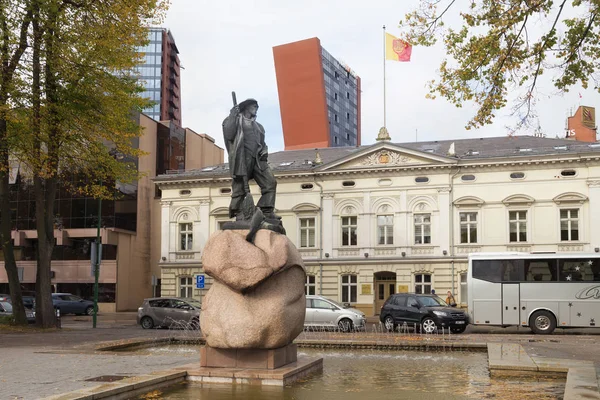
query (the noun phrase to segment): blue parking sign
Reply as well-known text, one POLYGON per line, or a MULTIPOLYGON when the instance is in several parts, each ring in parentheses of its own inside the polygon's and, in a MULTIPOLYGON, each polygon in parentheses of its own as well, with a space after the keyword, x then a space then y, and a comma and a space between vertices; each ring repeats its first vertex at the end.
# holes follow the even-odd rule
POLYGON ((197 275, 196 278, 196 288, 199 289, 204 289, 205 285, 205 276, 203 275, 197 275))

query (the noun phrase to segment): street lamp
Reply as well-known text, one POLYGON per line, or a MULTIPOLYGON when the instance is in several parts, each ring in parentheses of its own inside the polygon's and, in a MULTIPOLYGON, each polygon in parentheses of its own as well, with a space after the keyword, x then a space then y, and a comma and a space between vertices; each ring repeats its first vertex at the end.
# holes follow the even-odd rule
MULTIPOLYGON (((99 276, 102 252, 101 251, 101 216, 102 198, 101 194, 98 198, 98 214, 97 212, 98 220, 97 224, 96 251, 96 256, 94 270, 94 295, 93 322, 93 328, 97 327, 98 296, 99 288, 99 276)), ((123 160, 123 155, 115 149, 111 149, 108 154, 117 160, 123 160)), ((100 177, 100 187, 102 187, 103 183, 102 177, 100 177)))

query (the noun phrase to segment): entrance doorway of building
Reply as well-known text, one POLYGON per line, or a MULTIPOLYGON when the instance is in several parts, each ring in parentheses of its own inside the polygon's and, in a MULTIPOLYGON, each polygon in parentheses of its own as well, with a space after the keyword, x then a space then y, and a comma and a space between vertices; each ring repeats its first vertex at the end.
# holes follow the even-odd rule
POLYGON ((389 296, 396 293, 396 274, 392 272, 379 272, 374 274, 375 290, 375 315, 379 315, 381 308, 389 296))

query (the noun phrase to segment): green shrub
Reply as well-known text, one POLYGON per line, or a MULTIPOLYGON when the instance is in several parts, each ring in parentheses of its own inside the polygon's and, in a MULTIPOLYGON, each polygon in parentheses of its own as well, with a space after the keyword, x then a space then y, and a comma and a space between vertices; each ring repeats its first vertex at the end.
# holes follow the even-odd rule
POLYGON ((14 324, 14 318, 11 314, 10 316, 0 316, 0 325, 10 325, 14 324))

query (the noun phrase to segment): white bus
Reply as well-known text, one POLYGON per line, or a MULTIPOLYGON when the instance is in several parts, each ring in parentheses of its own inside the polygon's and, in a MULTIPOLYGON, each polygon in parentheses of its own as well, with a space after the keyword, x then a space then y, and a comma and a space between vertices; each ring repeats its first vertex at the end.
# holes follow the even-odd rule
POLYGON ((472 325, 483 325, 510 326, 516 325, 529 326, 535 334, 551 334, 556 327, 591 327, 600 326, 600 253, 594 253, 508 253, 473 253, 469 255, 468 284, 468 312, 472 325))

